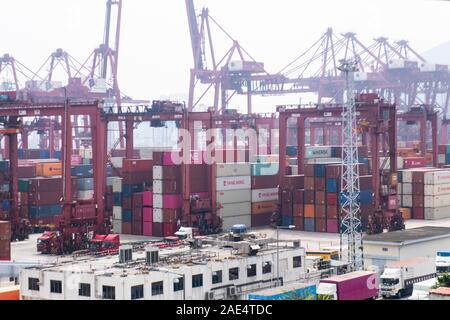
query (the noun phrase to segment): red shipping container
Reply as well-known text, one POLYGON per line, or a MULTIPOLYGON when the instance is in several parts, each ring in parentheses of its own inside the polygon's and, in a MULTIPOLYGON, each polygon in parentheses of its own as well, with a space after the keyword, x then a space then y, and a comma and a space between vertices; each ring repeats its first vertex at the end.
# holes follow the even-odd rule
POLYGON ((130 197, 124 197, 123 195, 122 200, 122 205, 123 209, 132 210, 132 198, 130 197))
POLYGON ((305 190, 304 195, 304 204, 315 204, 315 192, 311 190, 305 190))
POLYGON ((4 240, 0 240, 0 261, 11 261, 11 244, 10 239, 6 239, 4 240))
POLYGON ((165 237, 174 236, 174 235, 177 230, 177 224, 175 223, 164 223, 163 226, 163 236, 165 237))
POLYGON ((153 235, 153 227, 152 222, 144 222, 143 225, 143 235, 148 237, 152 237, 153 235))
POLYGON ((326 168, 326 177, 329 179, 340 179, 341 175, 341 170, 342 166, 340 165, 327 165, 326 168))
POLYGON ((412 186, 412 194, 415 195, 420 196, 424 196, 424 184, 422 183, 413 183, 412 186))
POLYGON ((323 191, 317 191, 315 194, 315 204, 318 205, 325 205, 326 203, 326 193, 323 191))
POLYGON ((26 178, 35 178, 36 176, 36 166, 32 164, 33 165, 19 166, 18 169, 18 177, 19 179, 26 178))
POLYGON ((296 217, 303 217, 304 215, 304 205, 302 204, 294 204, 293 207, 293 216, 296 217))
POLYGON ((424 197, 422 196, 413 195, 412 200, 413 198, 413 208, 418 207, 423 208, 424 206, 424 197))
POLYGON ((334 193, 327 193, 327 205, 337 205, 338 195, 334 193))
POLYGON ((412 210, 412 217, 413 219, 422 220, 424 219, 424 208, 422 207, 413 207, 412 210))
POLYGON ((295 230, 302 231, 304 230, 304 221, 303 217, 294 217, 293 219, 293 223, 295 226, 295 230))
POLYGON ((123 184, 128 184, 128 185, 145 183, 149 185, 151 185, 153 181, 153 175, 151 171, 138 171, 136 172, 123 172, 122 176, 123 178, 123 184))
POLYGON ((132 224, 132 234, 135 235, 139 236, 143 235, 142 222, 140 221, 133 221, 132 224))
POLYGON ((196 193, 202 193, 207 192, 210 188, 210 186, 208 184, 207 175, 205 174, 201 177, 196 177, 190 176, 190 191, 196 193))
POLYGON ((277 187, 279 182, 278 180, 278 176, 253 176, 251 179, 251 188, 254 189, 264 189, 275 188, 277 187))
POLYGON ((330 233, 339 233, 339 223, 337 219, 327 219, 327 232, 330 233))
POLYGON ((178 220, 181 216, 181 210, 179 209, 164 209, 162 210, 163 216, 163 223, 167 223, 176 224, 178 220))
POLYGON ((33 206, 48 205, 55 204, 59 203, 62 197, 62 191, 59 191, 55 192, 47 192, 29 193, 28 204, 33 206))
POLYGON ((154 152, 153 155, 153 159, 154 165, 165 166, 181 165, 183 162, 183 160, 179 151, 175 151, 171 152, 154 152))
POLYGON ((153 183, 153 191, 154 193, 165 194, 180 194, 181 192, 181 182, 170 180, 154 180, 153 183))
POLYGON ((148 207, 144 207, 143 210, 143 219, 144 223, 146 222, 150 222, 150 224, 153 220, 153 208, 148 207))
POLYGON ((294 204, 303 204, 304 202, 304 196, 305 190, 297 189, 298 190, 294 190, 293 199, 294 204))
POLYGON ((366 205, 361 205, 360 210, 361 208, 361 216, 363 217, 367 217, 372 214, 373 214, 374 207, 373 206, 369 204, 364 204, 366 205))
POLYGON ((305 177, 314 177, 315 175, 315 168, 314 164, 305 164, 304 167, 305 177))
POLYGON ((147 191, 142 193, 142 203, 144 207, 149 207, 153 206, 153 193, 151 191, 147 191))
POLYGON ((398 199, 396 195, 392 195, 394 196, 389 196, 388 201, 388 205, 387 203, 388 210, 395 210, 399 207, 398 203, 398 199))
POLYGON ((327 226, 326 219, 315 218, 315 231, 318 232, 327 232, 327 226))
POLYGON ((327 205, 326 210, 326 215, 327 219, 337 219, 338 217, 338 209, 336 205, 327 205))
POLYGON ((154 164, 153 160, 143 159, 123 159, 122 171, 123 173, 138 172, 150 172, 153 170, 153 166, 154 164))
POLYGON ((133 222, 137 222, 138 221, 142 222, 143 218, 143 208, 141 207, 133 207, 132 212, 132 218, 133 222))
POLYGON ((298 189, 302 189, 304 188, 305 180, 305 176, 303 175, 293 175, 289 176, 284 176, 282 180, 282 186, 280 186, 284 189, 289 189, 293 190, 298 189))
POLYGON ((421 157, 413 157, 409 158, 404 158, 404 169, 408 169, 425 167, 426 165, 426 159, 421 157))
POLYGON ((326 191, 326 179, 324 178, 317 178, 317 176, 314 180, 314 184, 315 188, 313 188, 317 191, 326 191))
POLYGON ((11 238, 11 223, 8 221, 0 221, 0 240, 10 240, 11 238))
POLYGON ((159 223, 153 222, 153 230, 152 228, 153 237, 164 237, 164 228, 163 223, 159 223))
POLYGON ((122 234, 131 235, 132 233, 132 223, 130 222, 122 222, 122 234))
POLYGON ((372 188, 372 177, 371 175, 369 176, 360 176, 360 190, 371 190, 372 188))
POLYGON ((257 227, 261 227, 268 226, 272 223, 271 222, 272 213, 267 213, 265 214, 252 215, 251 218, 251 226, 252 228, 257 227))
POLYGON ((159 168, 155 169, 154 178, 160 180, 172 180, 181 181, 181 166, 166 166, 158 165, 159 168))
POLYGON ((76 219, 85 218, 95 218, 96 216, 96 210, 95 205, 78 205, 74 211, 74 218, 76 219))
POLYGON ((304 178, 305 184, 305 190, 315 190, 315 181, 314 177, 306 177, 304 178))
POLYGON ((142 208, 143 206, 143 193, 133 193, 132 198, 132 204, 133 208, 142 208))
POLYGON ((316 205, 315 208, 315 217, 317 218, 326 219, 326 206, 324 205, 316 205))
MULTIPOLYGON (((126 157, 126 150, 124 149, 113 149, 111 152, 112 157, 122 157, 122 158, 126 157)), ((139 158, 140 156, 140 150, 136 149, 134 149, 133 152, 133 157, 135 158, 139 158)))

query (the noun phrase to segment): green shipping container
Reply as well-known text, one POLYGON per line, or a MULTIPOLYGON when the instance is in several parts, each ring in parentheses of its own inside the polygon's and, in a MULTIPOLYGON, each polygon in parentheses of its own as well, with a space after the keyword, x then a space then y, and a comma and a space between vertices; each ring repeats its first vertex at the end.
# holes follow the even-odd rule
POLYGON ((252 176, 268 176, 277 175, 279 170, 279 163, 255 163, 253 164, 252 165, 252 176))
POLYGON ((29 192, 29 180, 27 179, 19 179, 18 182, 18 188, 19 192, 29 192))

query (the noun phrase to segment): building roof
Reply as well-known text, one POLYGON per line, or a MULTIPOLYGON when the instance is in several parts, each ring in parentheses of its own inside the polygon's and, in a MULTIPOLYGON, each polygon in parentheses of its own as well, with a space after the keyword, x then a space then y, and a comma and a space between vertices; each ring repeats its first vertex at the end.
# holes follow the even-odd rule
POLYGON ((401 245, 409 244, 417 242, 427 241, 433 239, 443 238, 450 237, 450 228, 446 227, 438 227, 426 226, 424 227, 416 228, 399 231, 392 232, 365 236, 363 239, 364 242, 369 243, 389 243, 401 245))

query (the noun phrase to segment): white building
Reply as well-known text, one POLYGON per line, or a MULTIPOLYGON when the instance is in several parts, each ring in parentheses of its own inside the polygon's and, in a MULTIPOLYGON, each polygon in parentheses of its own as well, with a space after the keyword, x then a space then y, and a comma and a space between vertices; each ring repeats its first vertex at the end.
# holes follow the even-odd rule
POLYGON ((120 263, 117 256, 98 258, 87 258, 62 264, 25 268, 20 272, 21 298, 25 300, 36 299, 63 300, 95 300, 104 299, 127 300, 133 299, 154 300, 173 300, 238 299, 248 292, 273 286, 277 283, 276 279, 279 274, 280 283, 286 284, 305 278, 305 249, 291 243, 281 244, 278 251, 274 242, 265 238, 265 242, 253 243, 246 242, 207 244, 198 249, 192 249, 186 246, 168 249, 157 249, 157 253, 145 252, 132 252, 133 259, 125 263, 120 263), (276 269, 279 264, 279 273, 276 269))
POLYGON ((384 269, 386 262, 391 261, 396 261, 418 257, 430 257, 435 258, 437 251, 450 248, 450 228, 440 227, 430 227, 426 227, 416 228, 393 232, 367 236, 363 237, 363 247, 364 263, 365 267, 376 266, 381 273, 384 269))

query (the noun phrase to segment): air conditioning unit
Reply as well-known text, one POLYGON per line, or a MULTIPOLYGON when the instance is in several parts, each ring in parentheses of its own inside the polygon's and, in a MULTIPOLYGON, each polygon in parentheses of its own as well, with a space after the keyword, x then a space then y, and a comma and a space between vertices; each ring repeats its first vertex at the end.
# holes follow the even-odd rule
POLYGON ((212 291, 208 292, 206 292, 205 296, 206 300, 214 300, 215 298, 215 293, 212 291))
POLYGON ((132 246, 128 245, 124 245, 119 248, 119 263, 126 263, 132 261, 132 246))
POLYGON ((149 246, 145 248, 146 252, 146 263, 147 265, 151 265, 155 264, 159 262, 159 247, 149 246))
POLYGON ((227 295, 228 297, 232 297, 236 296, 236 287, 232 286, 234 287, 228 287, 227 290, 227 295))

